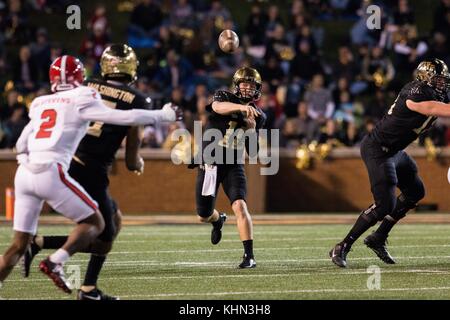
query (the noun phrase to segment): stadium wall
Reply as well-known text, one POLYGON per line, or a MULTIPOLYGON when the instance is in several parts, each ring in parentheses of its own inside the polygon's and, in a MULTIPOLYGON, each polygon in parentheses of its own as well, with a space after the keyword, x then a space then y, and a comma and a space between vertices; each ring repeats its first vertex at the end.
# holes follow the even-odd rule
MULTIPOLYGON (((338 212, 359 211, 369 205, 372 200, 366 171, 357 149, 341 149, 333 152, 327 161, 312 161, 312 168, 300 170, 296 168, 297 160, 294 153, 285 152, 281 154, 279 174, 272 176, 259 176, 259 166, 246 166, 249 189, 248 194, 248 203, 252 213, 277 212, 338 212)), ((190 170, 185 166, 176 166, 172 164, 168 152, 161 150, 144 150, 142 153, 146 163, 144 176, 137 176, 126 169, 122 152, 118 156, 118 160, 111 169, 111 192, 125 214, 166 213, 171 214, 188 213, 193 214, 195 210, 195 188, 196 170, 190 170)), ((450 211, 450 187, 447 181, 447 171, 450 164, 450 149, 444 149, 438 158, 429 162, 426 157, 425 150, 415 149, 409 152, 415 158, 427 189, 427 194, 422 204, 436 206, 439 211, 450 211)), ((0 151, 0 214, 5 215, 5 188, 13 186, 16 164, 13 153, 9 151, 0 151)), ((221 189, 217 205, 219 210, 230 211, 228 202, 221 189)))

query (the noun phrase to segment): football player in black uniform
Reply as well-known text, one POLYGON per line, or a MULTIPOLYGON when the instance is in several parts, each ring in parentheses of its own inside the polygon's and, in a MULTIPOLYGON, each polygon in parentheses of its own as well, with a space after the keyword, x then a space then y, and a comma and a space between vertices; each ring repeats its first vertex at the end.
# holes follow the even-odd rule
POLYGON ((365 239, 364 243, 384 262, 388 264, 395 264, 394 260, 387 250, 386 243, 389 232, 398 221, 403 218, 409 210, 415 208, 417 203, 425 196, 425 190, 422 180, 418 175, 416 162, 403 150, 421 134, 432 126, 438 116, 450 116, 450 104, 448 104, 448 94, 450 83, 450 75, 446 64, 438 58, 420 63, 416 71, 416 80, 409 83, 403 87, 394 103, 376 126, 373 131, 364 138, 361 144, 361 156, 367 168, 372 192, 375 202, 361 214, 347 236, 330 251, 330 256, 333 262, 340 267, 347 267, 346 257, 352 245, 362 234, 381 220, 379 228, 365 239), (401 194, 397 197, 395 196, 396 187, 400 188, 401 194))
MULTIPOLYGON (((222 148, 224 159, 220 163, 203 158, 203 165, 199 166, 196 187, 196 201, 197 213, 201 221, 212 224, 211 242, 216 245, 220 242, 222 234, 221 230, 226 219, 226 214, 220 213, 214 208, 218 189, 221 184, 231 204, 232 209, 237 219, 237 225, 240 237, 244 247, 244 256, 239 268, 252 268, 256 267, 253 251, 253 230, 252 221, 246 203, 246 195, 247 189, 245 172, 243 163, 237 161, 245 148, 248 153, 250 149, 245 138, 239 138, 239 134, 235 134, 241 130, 252 130, 245 133, 257 135, 257 130, 263 127, 266 117, 262 110, 255 106, 254 102, 260 98, 262 85, 260 74, 253 68, 243 67, 236 71, 232 79, 233 92, 225 91, 217 91, 214 96, 213 101, 206 109, 209 113, 208 123, 205 129, 205 134, 208 129, 219 129, 223 138, 217 145, 222 148), (226 158, 227 150, 234 154, 232 164, 226 158)), ((212 143, 203 139, 202 152, 212 143)))
MULTIPOLYGON (((80 300, 114 300, 118 299, 107 295, 97 288, 97 280, 107 254, 111 250, 113 242, 121 228, 121 213, 108 191, 109 182, 108 175, 109 169, 122 142, 126 137, 126 165, 129 170, 141 174, 144 170, 144 160, 139 156, 140 138, 140 128, 106 124, 99 122, 93 122, 90 126, 86 135, 79 144, 69 170, 70 175, 83 186, 98 204, 105 221, 105 229, 90 249, 91 256, 87 269, 84 282, 76 297, 80 300)), ((102 78, 97 80, 92 79, 86 80, 85 85, 95 88, 101 95, 103 101, 108 107, 124 110, 138 108, 151 109, 151 99, 130 85, 136 80, 138 61, 135 53, 131 47, 121 44, 112 44, 103 53, 100 61, 102 78)), ((23 274, 27 278, 33 257, 42 249, 50 249, 59 248, 66 240, 67 236, 35 236, 31 245, 22 259, 23 274)), ((181 110, 177 109, 177 119, 180 120, 181 110)))

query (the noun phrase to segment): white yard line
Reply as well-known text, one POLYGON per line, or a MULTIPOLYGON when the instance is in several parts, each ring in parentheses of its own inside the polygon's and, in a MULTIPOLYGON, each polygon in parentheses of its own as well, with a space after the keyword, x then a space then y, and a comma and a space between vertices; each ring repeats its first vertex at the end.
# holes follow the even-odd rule
POLYGON ((234 295, 267 294, 274 295, 272 294, 313 293, 339 293, 362 292, 370 292, 374 293, 379 292, 387 292, 410 291, 441 291, 450 290, 450 287, 421 287, 417 288, 388 288, 379 290, 359 289, 326 289, 284 290, 262 291, 221 292, 190 293, 172 293, 162 294, 140 295, 125 295, 120 297, 127 299, 140 298, 148 298, 188 296, 225 296, 234 295))
MULTIPOLYGON (((154 260, 118 261, 110 261, 106 260, 105 264, 111 266, 181 266, 185 267, 206 266, 220 266, 227 267, 234 266, 235 262, 229 261, 186 261, 164 262, 159 262, 154 260)), ((260 263, 267 264, 292 263, 313 262, 323 262, 330 261, 330 258, 312 258, 306 259, 301 258, 297 259, 280 259, 256 260, 260 263)), ((450 256, 397 256, 398 260, 412 260, 416 259, 420 260, 435 259, 450 259, 450 256)), ((376 257, 356 257, 349 259, 351 261, 363 261, 380 260, 376 257)), ((89 259, 74 259, 70 260, 70 264, 83 263, 87 262, 89 259)))
MULTIPOLYGON (((276 273, 254 274, 216 275, 183 276, 146 276, 128 277, 122 276, 109 278, 107 277, 103 277, 104 280, 140 280, 160 280, 203 279, 246 278, 257 278, 276 277, 281 278, 285 277, 289 278, 297 276, 310 276, 314 275, 325 276, 327 275, 332 276, 336 276, 335 271, 336 267, 328 268, 329 272, 322 271, 320 272, 309 272, 287 273, 276 273)), ((439 274, 440 275, 450 275, 450 271, 426 269, 396 270, 390 270, 382 269, 380 274, 406 274, 410 273, 414 274, 431 275, 439 274)), ((367 271, 364 269, 356 269, 349 271, 341 271, 338 276, 357 275, 367 275, 367 271)), ((9 280, 6 282, 46 282, 50 280, 43 278, 41 279, 17 279, 9 280)))

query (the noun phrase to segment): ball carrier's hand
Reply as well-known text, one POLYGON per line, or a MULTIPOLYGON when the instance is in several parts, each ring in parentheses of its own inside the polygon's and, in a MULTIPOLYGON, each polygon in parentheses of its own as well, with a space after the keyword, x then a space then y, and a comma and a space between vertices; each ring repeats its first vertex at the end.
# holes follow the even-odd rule
POLYGON ((242 105, 241 110, 242 113, 248 118, 249 118, 253 117, 254 119, 259 116, 260 116, 260 112, 254 107, 251 105, 242 105))

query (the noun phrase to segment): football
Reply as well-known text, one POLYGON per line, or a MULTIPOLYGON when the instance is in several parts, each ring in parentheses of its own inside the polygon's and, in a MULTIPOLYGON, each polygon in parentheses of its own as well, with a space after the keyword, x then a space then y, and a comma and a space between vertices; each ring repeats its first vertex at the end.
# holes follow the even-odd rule
POLYGON ((228 29, 223 31, 222 31, 218 39, 218 43, 221 50, 226 53, 232 53, 236 51, 239 46, 239 38, 237 34, 233 31, 228 29))

